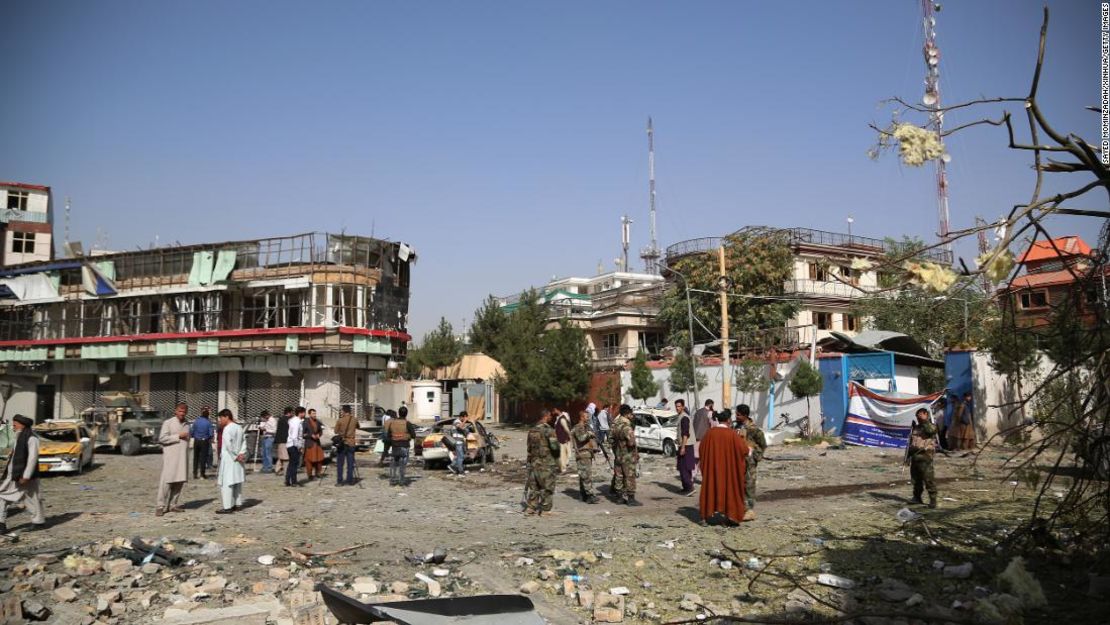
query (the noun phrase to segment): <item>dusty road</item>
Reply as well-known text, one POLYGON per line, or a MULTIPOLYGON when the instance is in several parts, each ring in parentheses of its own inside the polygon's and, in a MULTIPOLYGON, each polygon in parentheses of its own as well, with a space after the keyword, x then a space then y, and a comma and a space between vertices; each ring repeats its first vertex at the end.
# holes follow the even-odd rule
MULTIPOLYGON (((515 593, 525 582, 539 582, 531 596, 550 623, 591 623, 592 612, 563 594, 563 574, 576 573, 585 577, 578 587, 601 592, 625 586, 625 622, 661 622, 693 618, 708 611, 738 615, 779 614, 802 607, 828 612, 815 598, 853 611, 881 607, 883 612, 946 610, 956 619, 972 613, 952 605, 958 600, 970 606, 1010 560, 996 545, 1008 525, 1023 515, 1032 493, 999 480, 1003 449, 985 451, 974 469, 971 458, 938 458, 937 474, 943 499, 938 510, 917 509, 927 521, 903 524, 894 516, 909 500, 908 474, 901 474, 901 452, 870 449, 771 448, 760 468, 759 519, 737 528, 697 525, 697 498, 680 497, 674 459, 643 453, 639 498, 645 506, 634 509, 607 501, 591 506, 577 501, 577 477, 561 476, 552 515, 536 518, 521 515, 523 428, 494 427, 503 442, 495 465, 460 478, 414 466, 408 488, 390 487, 375 458, 360 455, 361 487, 335 487, 331 466, 323 481, 289 489, 274 475, 249 474, 245 490, 249 509, 233 515, 216 515, 218 492, 214 479, 186 484, 186 512, 154 517, 154 497, 161 459, 157 451, 132 457, 98 453, 96 468, 78 476, 53 476, 42 481, 51 529, 23 535, 18 543, 0 544, 0 573, 9 578, 2 591, 36 599, 52 611, 51 623, 146 623, 200 609, 277 600, 271 622, 313 622, 289 607, 293 589, 307 590, 313 581, 349 587, 356 577, 373 578, 385 595, 393 581, 409 584, 400 594, 423 596, 428 588, 413 575, 443 567, 449 574, 437 578, 445 595, 515 593), (19 565, 38 552, 51 552, 64 557, 72 546, 129 538, 166 539, 195 563, 139 575, 137 568, 111 580, 106 573, 77 578, 55 561, 40 575, 56 573, 61 578, 19 587, 19 565), (324 552, 370 542, 358 550, 293 566, 284 546, 324 552), (795 577, 817 597, 802 596, 780 577, 764 574, 748 585, 772 554, 788 554, 771 562, 772 571, 795 577), (812 583, 821 571, 853 579, 857 587, 849 593, 812 583), (450 554, 444 567, 412 564, 405 556, 426 554, 439 545, 450 554), (971 578, 944 578, 937 561, 950 565, 974 563, 971 578), (877 595, 882 578, 894 578, 911 591, 894 593, 899 601, 877 595), (563 563, 542 554, 552 549, 589 553, 563 563), (65 602, 47 586, 73 587, 75 597, 65 602), (224 581, 191 598, 191 589, 215 577, 224 581), (189 541, 217 544, 204 553, 188 551, 189 541), (734 555, 721 551, 725 545, 759 553, 734 555), (104 591, 121 592, 118 601, 99 602, 104 591), (906 607, 909 593, 921 594, 921 605, 906 607), (258 563, 259 556, 275 556, 272 566, 258 563)), ((1065 579, 1058 598, 1083 603, 1085 586, 1069 581, 1066 562, 1056 570, 1034 570, 1035 576, 1065 579)), ((600 456, 594 468, 603 493, 608 490, 606 468, 600 456)), ((17 533, 28 517, 20 512, 8 520, 17 533)))

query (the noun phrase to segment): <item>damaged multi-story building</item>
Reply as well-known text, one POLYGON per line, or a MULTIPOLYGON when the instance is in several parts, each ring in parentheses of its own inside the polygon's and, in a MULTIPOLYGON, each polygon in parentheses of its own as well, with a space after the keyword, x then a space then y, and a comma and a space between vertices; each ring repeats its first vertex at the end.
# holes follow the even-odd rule
POLYGON ((98 253, 5 266, 0 272, 0 366, 5 416, 20 412, 39 419, 73 417, 113 392, 136 392, 153 408, 169 412, 177 401, 187 401, 194 415, 203 405, 253 418, 263 410, 278 411, 287 406, 304 405, 316 408, 324 417, 336 416, 343 403, 365 411, 367 386, 405 357, 411 267, 417 256, 407 244, 362 236, 312 233, 283 237, 175 246, 114 253, 98 253))

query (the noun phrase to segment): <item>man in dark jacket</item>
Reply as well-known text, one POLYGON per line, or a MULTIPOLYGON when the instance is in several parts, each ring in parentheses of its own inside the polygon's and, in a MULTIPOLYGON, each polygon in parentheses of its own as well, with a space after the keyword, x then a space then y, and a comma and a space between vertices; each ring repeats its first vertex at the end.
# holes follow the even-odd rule
POLYGON ((210 420, 210 410, 206 408, 201 411, 200 416, 194 421, 190 429, 191 437, 193 441, 193 479, 207 479, 206 471, 210 466, 211 444, 214 432, 214 428, 210 420))
POLYGON ((274 473, 284 477, 284 472, 285 464, 289 459, 287 447, 289 430, 289 420, 293 412, 293 407, 286 407, 278 421, 274 442, 277 447, 277 452, 278 462, 274 473))
POLYGON ((31 522, 34 529, 40 529, 46 524, 43 505, 39 492, 38 466, 39 442, 32 429, 33 421, 25 416, 18 414, 13 417, 13 428, 17 436, 14 448, 9 458, 3 474, 3 480, 0 484, 0 533, 7 533, 6 518, 8 505, 23 501, 26 509, 31 515, 31 522))

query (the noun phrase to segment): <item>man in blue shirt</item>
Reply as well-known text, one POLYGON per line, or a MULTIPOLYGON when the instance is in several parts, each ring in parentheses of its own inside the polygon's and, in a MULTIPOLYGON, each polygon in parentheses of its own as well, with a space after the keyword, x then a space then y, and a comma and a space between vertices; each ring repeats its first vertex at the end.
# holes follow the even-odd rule
POLYGON ((206 407, 191 426, 190 433, 193 443, 193 479, 207 479, 206 471, 209 466, 209 460, 211 452, 211 443, 214 433, 214 429, 210 419, 210 412, 206 407))

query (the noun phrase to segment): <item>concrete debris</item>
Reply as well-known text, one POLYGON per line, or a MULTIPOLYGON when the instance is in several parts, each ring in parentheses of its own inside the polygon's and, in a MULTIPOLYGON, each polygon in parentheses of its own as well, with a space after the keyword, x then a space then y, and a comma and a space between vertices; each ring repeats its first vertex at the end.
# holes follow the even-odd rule
POLYGON ((398 595, 407 595, 410 589, 410 585, 408 583, 400 581, 394 581, 390 586, 390 593, 398 595))
POLYGON ((436 568, 438 569, 433 569, 432 574, 436 577, 447 577, 450 573, 449 569, 436 568))
POLYGON ((274 579, 279 580, 286 580, 290 579, 291 574, 288 569, 280 568, 271 568, 269 571, 269 576, 274 579))
POLYGON ((50 617, 52 611, 40 602, 36 600, 22 600, 21 605, 22 617, 32 621, 43 621, 50 617))
POLYGON ((429 596, 435 598, 441 596, 442 592, 440 583, 432 578, 422 573, 416 573, 415 578, 424 583, 426 587, 429 596))
POLYGON ((915 593, 907 599, 905 603, 907 607, 913 607, 919 605, 924 602, 924 598, 920 593, 915 593))
POLYGON ((534 564, 534 560, 532 558, 524 557, 518 557, 514 565, 518 567, 530 566, 534 564))
POLYGON ((943 577, 962 579, 970 578, 973 568, 973 564, 969 562, 959 565, 945 566, 943 569, 943 577))
POLYGON ((898 603, 906 601, 916 593, 907 585, 899 580, 891 578, 884 578, 876 590, 877 593, 883 600, 894 603, 898 603))
POLYGON ((627 587, 621 586, 609 589, 609 594, 616 596, 622 596, 630 594, 630 591, 627 587))
POLYGON ((535 581, 529 581, 524 583, 519 587, 519 591, 523 594, 532 594, 538 591, 540 587, 539 583, 535 581))
POLYGON ((52 596, 59 602, 66 603, 74 601, 78 596, 75 590, 70 587, 61 587, 53 590, 52 596))
POLYGON ((551 570, 544 568, 546 569, 541 569, 538 573, 539 578, 544 581, 549 581, 555 577, 555 573, 551 570))
POLYGON ((593 615, 595 622, 606 623, 610 623, 623 622, 625 613, 625 600, 624 596, 607 593, 597 593, 594 598, 593 615))
POLYGON ((275 556, 271 555, 262 555, 257 558, 258 563, 264 566, 271 566, 275 561, 275 556))
POLYGON ((166 618, 158 625, 266 625, 271 611, 265 606, 257 606, 248 604, 215 609, 199 609, 188 612, 181 613, 177 611, 171 616, 167 614, 166 618))
POLYGON ((380 585, 373 577, 356 577, 351 586, 351 590, 359 594, 373 595, 378 593, 380 590, 380 585))

